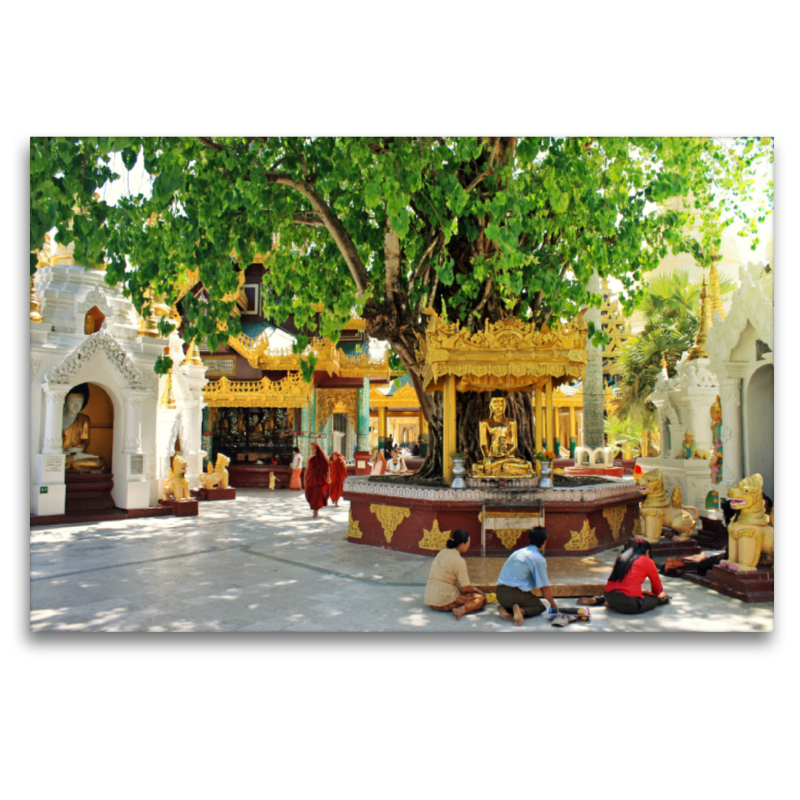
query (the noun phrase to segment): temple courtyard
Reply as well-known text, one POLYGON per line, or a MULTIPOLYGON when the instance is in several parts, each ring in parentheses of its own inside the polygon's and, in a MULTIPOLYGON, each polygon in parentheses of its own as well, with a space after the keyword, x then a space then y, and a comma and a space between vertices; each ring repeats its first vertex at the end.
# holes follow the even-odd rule
MULTIPOLYGON (((561 635, 596 632, 761 632, 773 630, 773 603, 744 603, 680 579, 663 578, 665 591, 673 597, 672 603, 641 616, 624 616, 604 608, 592 609, 592 621, 555 629, 544 616, 528 620, 518 629, 500 619, 494 604, 457 622, 451 614, 432 611, 422 601, 431 562, 429 558, 346 542, 349 503, 323 509, 314 520, 302 493, 239 488, 236 501, 202 503, 199 517, 157 517, 77 525, 64 525, 31 529, 31 631, 142 632, 251 632, 274 631, 313 632, 489 632, 515 634, 550 632, 561 635)), ((598 556, 610 569, 619 547, 598 556)), ((474 542, 469 556, 479 556, 479 544, 474 542)))

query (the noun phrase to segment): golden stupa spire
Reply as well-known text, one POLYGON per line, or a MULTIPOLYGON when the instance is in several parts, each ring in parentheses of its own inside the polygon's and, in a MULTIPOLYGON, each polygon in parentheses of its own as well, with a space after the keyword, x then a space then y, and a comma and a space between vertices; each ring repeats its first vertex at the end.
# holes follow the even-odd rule
POLYGON ((33 276, 30 276, 30 322, 37 323, 43 323, 43 319, 40 312, 40 306, 33 276))
POLYGON ((200 356, 199 348, 197 347, 196 340, 193 339, 190 344, 186 354, 186 359, 183 364, 194 366, 204 366, 204 365, 200 356))
POLYGON ((707 290, 705 278, 704 277, 701 293, 701 299, 700 326, 695 339, 695 343, 689 352, 688 360, 692 360, 709 357, 705 350, 705 345, 708 334, 712 326, 711 311, 711 304, 709 301, 709 294, 707 290))
POLYGON ((722 319, 725 320, 725 314, 722 303, 719 282, 719 277, 716 264, 716 261, 712 261, 709 274, 709 281, 710 309, 709 314, 711 321, 711 325, 713 325, 713 318, 714 312, 718 312, 722 319))
MULTIPOLYGON (((166 409, 175 409, 176 407, 173 384, 172 368, 167 372, 164 390, 159 403, 159 408, 166 409)), ((167 347, 164 352, 165 356, 169 354, 169 348, 167 347)))

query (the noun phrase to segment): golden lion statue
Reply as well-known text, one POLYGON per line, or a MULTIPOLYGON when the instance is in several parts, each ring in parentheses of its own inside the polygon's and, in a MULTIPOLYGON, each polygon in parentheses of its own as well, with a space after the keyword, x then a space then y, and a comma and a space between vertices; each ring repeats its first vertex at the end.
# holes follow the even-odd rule
POLYGON ((645 498, 640 507, 640 530, 645 539, 652 544, 658 542, 661 536, 663 526, 666 525, 678 534, 679 541, 688 541, 700 516, 697 508, 690 506, 684 507, 681 502, 681 486, 676 486, 672 498, 671 506, 663 484, 662 470, 658 468, 649 471, 635 478, 638 488, 645 498), (694 516, 685 509, 690 509, 695 512, 694 516))
POLYGON ((220 488, 229 488, 229 475, 227 468, 230 462, 229 458, 222 454, 217 455, 216 463, 212 469, 212 463, 208 462, 207 473, 199 475, 199 481, 202 487, 207 489, 220 488))
POLYGON ((733 510, 739 512, 737 519, 728 526, 728 559, 719 565, 735 571, 755 571, 758 565, 760 556, 765 555, 764 563, 770 565, 774 564, 774 507, 770 517, 766 516, 763 495, 763 478, 759 473, 745 478, 727 492, 733 510))
POLYGON ((181 457, 176 455, 173 460, 173 466, 169 472, 169 478, 165 482, 162 491, 162 499, 167 500, 172 499, 177 500, 190 499, 190 489, 188 479, 185 477, 187 469, 187 462, 181 457))

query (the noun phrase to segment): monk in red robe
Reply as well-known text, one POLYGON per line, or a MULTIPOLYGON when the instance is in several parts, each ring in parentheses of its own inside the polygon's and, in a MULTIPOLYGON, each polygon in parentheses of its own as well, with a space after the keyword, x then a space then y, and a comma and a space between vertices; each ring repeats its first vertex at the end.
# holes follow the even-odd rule
POLYGON ((318 444, 312 442, 312 451, 306 468, 305 481, 305 495, 313 512, 313 517, 318 517, 318 510, 327 504, 329 493, 330 480, 328 460, 318 444))
POLYGON ((341 497, 343 493, 343 484, 347 476, 347 471, 345 461, 340 453, 333 452, 330 463, 330 498, 335 508, 338 507, 338 501, 341 497))

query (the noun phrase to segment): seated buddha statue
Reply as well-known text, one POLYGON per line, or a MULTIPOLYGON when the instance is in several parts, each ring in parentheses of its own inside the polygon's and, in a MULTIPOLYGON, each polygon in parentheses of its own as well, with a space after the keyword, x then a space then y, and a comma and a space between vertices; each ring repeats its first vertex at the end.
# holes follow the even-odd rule
POLYGON ((81 412, 88 399, 88 395, 80 392, 70 392, 65 399, 62 428, 63 432, 62 447, 66 456, 65 467, 66 471, 81 472, 105 469, 104 458, 84 452, 90 437, 90 418, 81 412))
POLYGON ((472 477, 496 477, 500 478, 521 477, 531 477, 535 474, 532 465, 528 462, 515 456, 518 447, 517 426, 514 420, 505 416, 507 400, 502 397, 495 397, 490 402, 491 418, 479 421, 479 439, 483 461, 475 464, 472 469, 472 477))

